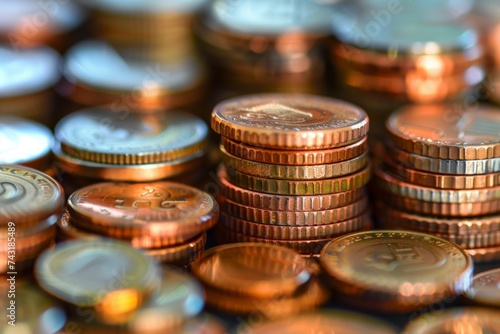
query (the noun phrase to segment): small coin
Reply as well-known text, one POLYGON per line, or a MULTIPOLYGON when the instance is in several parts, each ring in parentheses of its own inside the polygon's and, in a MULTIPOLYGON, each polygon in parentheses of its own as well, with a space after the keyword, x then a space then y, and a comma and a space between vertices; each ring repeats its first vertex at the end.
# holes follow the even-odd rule
POLYGON ((222 159, 226 167, 246 174, 267 178, 277 179, 298 180, 309 180, 330 178, 339 177, 356 172, 365 167, 369 160, 368 152, 361 153, 361 155, 350 160, 334 163, 333 164, 304 166, 280 165, 268 164, 242 159, 235 156, 231 155, 221 145, 222 159))
MULTIPOLYGON (((74 224, 82 229, 109 236, 124 239, 129 239, 144 237, 152 243, 149 248, 161 247, 184 243, 213 226, 217 221, 219 213, 218 204, 209 194, 192 187, 178 183, 164 181, 160 182, 136 184, 106 183, 95 184, 81 189, 73 193, 68 200, 67 208, 74 224)), ((145 245, 137 245, 142 248, 146 248, 145 245)))
POLYGON ((336 147, 348 145, 358 141, 365 137, 368 130, 368 118, 365 112, 351 104, 333 99, 308 95, 276 94, 264 94, 260 95, 251 95, 227 100, 217 105, 212 114, 212 128, 218 133, 233 140, 257 146, 285 149, 319 149, 336 147))
POLYGON ((473 281, 469 289, 464 292, 464 296, 466 297, 475 303, 484 305, 489 306, 500 307, 500 268, 496 268, 490 270, 479 273, 474 276, 473 281))
POLYGON ((16 224, 18 228, 35 224, 61 211, 64 205, 64 193, 62 187, 51 177, 43 173, 30 168, 14 165, 0 165, 0 226, 5 226, 10 222, 16 224))
POLYGON ((287 195, 324 195, 344 192, 360 188, 367 184, 370 178, 371 166, 369 163, 365 168, 355 173, 341 177, 328 179, 314 180, 282 180, 272 179, 244 174, 228 168, 221 165, 220 169, 225 169, 225 172, 230 182, 238 186, 246 189, 270 194, 287 195))
POLYGON ((336 208, 348 205, 358 200, 365 195, 364 189, 360 188, 334 194, 307 196, 279 195, 262 193, 242 188, 229 182, 225 168, 219 168, 218 173, 219 180, 222 186, 221 191, 224 196, 231 199, 236 202, 251 207, 266 209, 277 211, 304 211, 327 210, 336 208))
POLYGON ((492 309, 468 307, 462 308, 455 308, 427 313, 419 316, 406 325, 402 334, 434 334, 447 333, 451 334, 476 333, 485 333, 496 334, 500 333, 500 311, 492 309))
POLYGON ((405 151, 420 155, 438 159, 475 160, 494 158, 500 158, 500 139, 497 132, 500 127, 500 115, 496 109, 482 106, 477 108, 455 108, 451 105, 447 106, 439 105, 427 105, 419 106, 415 105, 404 108, 392 114, 387 122, 387 128, 395 145, 405 151))
POLYGON ((226 137, 221 137, 222 145, 229 154, 247 160, 263 163, 281 165, 292 165, 296 166, 305 165, 318 165, 336 163, 352 159, 361 155, 367 150, 367 139, 366 137, 357 142, 347 146, 332 149, 300 151, 294 150, 268 149, 261 147, 257 147, 234 141, 226 137))
POLYGON ((431 304, 446 297, 459 294, 468 288, 472 279, 473 265, 472 259, 460 247, 449 241, 427 234, 404 231, 387 231, 382 230, 355 233, 337 238, 326 245, 321 252, 320 259, 321 264, 332 280, 332 285, 339 291, 346 290, 358 299, 366 299, 369 294, 374 308, 379 303, 379 310, 390 310, 407 311, 431 304))
POLYGON ((74 158, 90 162, 115 165, 131 165, 152 164, 178 160, 192 155, 205 148, 208 129, 204 122, 198 117, 185 113, 178 113, 166 115, 121 114, 104 108, 92 108, 83 110, 70 114, 58 122, 55 131, 56 138, 61 144, 61 149, 64 154, 74 158))
POLYGON ((291 295, 302 285, 310 279, 307 263, 298 253, 283 247, 258 243, 239 243, 214 247, 205 252, 202 258, 192 263, 192 272, 205 284, 213 288, 250 297, 265 299, 291 295))
POLYGON ((391 325, 373 317, 358 313, 337 309, 333 310, 327 310, 319 311, 297 315, 292 318, 274 320, 253 326, 250 324, 245 324, 238 327, 238 334, 273 334, 279 332, 292 334, 305 333, 342 333, 351 334, 360 333, 383 334, 396 334, 397 330, 391 325))

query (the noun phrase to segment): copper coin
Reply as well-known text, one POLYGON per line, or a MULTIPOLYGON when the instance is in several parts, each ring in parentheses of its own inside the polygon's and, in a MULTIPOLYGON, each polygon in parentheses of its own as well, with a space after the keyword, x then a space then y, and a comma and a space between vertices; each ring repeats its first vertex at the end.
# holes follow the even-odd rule
POLYGON ((469 289, 465 291, 464 296, 475 303, 482 304, 487 306, 500 307, 500 268, 497 268, 486 271, 480 272, 474 276, 472 284, 469 289))
POLYGON ((302 285, 310 279, 307 263, 298 253, 284 247, 255 243, 239 243, 219 246, 207 250, 201 258, 193 263, 191 269, 194 275, 209 287, 253 298, 272 298, 291 295, 302 285))
POLYGON ((474 249, 467 249, 465 250, 473 259, 475 263, 489 263, 493 262, 498 261, 500 260, 500 246, 495 246, 497 247, 478 248, 474 249))
POLYGON ((368 118, 365 112, 351 104, 333 99, 308 95, 273 94, 253 95, 226 100, 215 107, 212 116, 212 127, 217 133, 234 140, 257 146, 285 149, 317 149, 337 147, 351 144, 360 140, 366 135, 368 128, 368 118))
POLYGON ((274 179, 301 180, 307 180, 322 179, 338 177, 354 173, 366 166, 369 160, 368 152, 364 152, 359 156, 349 160, 330 164, 305 166, 281 165, 268 164, 242 159, 232 155, 226 152, 223 146, 221 146, 222 160, 226 167, 240 172, 245 174, 274 179))
POLYGON ((269 194, 253 191, 240 187, 229 182, 225 168, 219 168, 218 173, 219 180, 222 186, 221 192, 225 197, 233 199, 233 201, 252 207, 280 211, 305 211, 326 210, 341 207, 353 203, 366 194, 363 188, 359 188, 333 194, 308 196, 292 196, 269 194))
POLYGON ((391 115, 387 122, 387 128, 395 145, 404 150, 419 155, 440 159, 476 160, 500 157, 500 139, 497 132, 500 127, 500 115, 497 109, 489 107, 481 107, 472 109, 458 110, 452 106, 432 105, 406 107, 391 115))
POLYGON ((381 231, 361 232, 339 237, 327 244, 323 249, 320 256, 321 264, 332 280, 333 285, 337 290, 349 289, 351 295, 355 295, 357 299, 364 299, 368 295, 376 301, 384 300, 392 304, 392 308, 398 309, 397 305, 401 306, 400 311, 414 309, 431 304, 447 296, 460 294, 468 288, 472 279, 473 265, 472 259, 459 247, 451 242, 427 234, 404 231, 381 231))
POLYGON ((347 220, 326 224, 311 226, 303 226, 273 225, 254 222, 236 218, 224 213, 221 214, 221 222, 227 228, 235 232, 243 234, 247 236, 266 239, 295 241, 306 240, 312 240, 330 238, 356 231, 364 230, 366 226, 371 224, 370 216, 370 212, 369 211, 347 220))
POLYGON ((0 165, 0 226, 5 226, 10 222, 15 223, 18 228, 35 224, 61 211, 64 204, 64 193, 62 188, 54 179, 47 175, 31 168, 14 165, 0 165))
POLYGON ((367 150, 367 141, 366 137, 350 145, 342 147, 330 149, 301 151, 293 150, 270 149, 248 145, 244 143, 234 141, 226 137, 221 137, 222 145, 228 153, 242 159, 269 164, 284 165, 317 165, 335 163, 352 159, 359 156, 367 150))
MULTIPOLYGON (((367 184, 370 178, 371 166, 369 163, 365 168, 355 173, 341 177, 329 179, 313 180, 304 180, 300 181, 294 180, 279 180, 247 175, 225 167, 226 173, 231 183, 246 189, 270 194, 287 195, 320 195, 340 193, 360 188, 367 184)), ((224 168, 222 165, 220 168, 224 168)))
MULTIPOLYGON (((75 225, 82 229, 117 238, 128 239, 143 237, 158 241, 161 246, 184 243, 213 226, 217 221, 219 212, 217 203, 211 196, 195 188, 174 182, 156 182, 139 184, 101 183, 89 186, 76 191, 69 197, 67 208, 75 225)), ((160 247, 158 244, 148 248, 160 247)))
POLYGON ((463 308, 455 308, 427 313, 421 315, 407 324, 403 331, 404 334, 433 334, 446 333, 450 334, 481 333, 487 333, 496 334, 500 333, 500 311, 492 309, 471 307, 465 307, 463 308))

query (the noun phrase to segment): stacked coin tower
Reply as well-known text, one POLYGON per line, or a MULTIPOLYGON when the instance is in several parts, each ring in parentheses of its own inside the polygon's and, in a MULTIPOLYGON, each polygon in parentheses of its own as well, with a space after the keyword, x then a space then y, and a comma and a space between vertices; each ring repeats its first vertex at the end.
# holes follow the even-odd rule
POLYGON ((323 244, 331 238, 346 233, 369 228, 371 223, 367 200, 363 187, 369 181, 370 169, 366 144, 366 136, 368 129, 368 117, 363 111, 353 105, 334 99, 305 95, 271 94, 267 95, 252 95, 228 100, 216 106, 212 115, 212 128, 222 136, 221 150, 223 163, 218 171, 221 187, 220 202, 222 207, 221 224, 226 241, 254 241, 284 245, 305 254, 318 254, 323 244))
POLYGON ((35 260, 42 251, 52 245, 56 234, 56 222, 63 206, 64 200, 64 194, 60 185, 48 175, 27 167, 16 165, 0 165, 0 243, 2 247, 0 251, 1 262, 0 267, 0 273, 17 273, 31 268, 35 260))
POLYGON ((311 276, 307 261, 299 254, 287 248, 274 245, 268 245, 260 243, 237 243, 219 246, 210 249, 204 253, 203 257, 193 263, 192 268, 193 274, 204 284, 207 298, 207 304, 219 310, 234 314, 259 314, 266 318, 273 318, 287 316, 315 308, 327 301, 329 294, 316 277, 311 276))
POLYGON ((391 115, 387 123, 390 139, 385 162, 375 169, 378 188, 385 194, 379 198, 387 205, 381 205, 379 212, 384 225, 430 233, 452 241, 467 249, 474 257, 475 261, 488 261, 500 258, 500 140, 498 133, 500 126, 500 113, 498 109, 482 106, 464 110, 448 105, 408 106, 391 115))
POLYGON ((185 267, 200 255, 204 249, 206 241, 206 231, 217 222, 219 215, 219 208, 217 202, 209 195, 197 189, 182 184, 170 182, 154 182, 142 184, 98 183, 78 190, 69 197, 65 213, 58 222, 59 234, 62 240, 103 236, 124 240, 130 243, 134 248, 144 249, 146 253, 160 262, 185 267))

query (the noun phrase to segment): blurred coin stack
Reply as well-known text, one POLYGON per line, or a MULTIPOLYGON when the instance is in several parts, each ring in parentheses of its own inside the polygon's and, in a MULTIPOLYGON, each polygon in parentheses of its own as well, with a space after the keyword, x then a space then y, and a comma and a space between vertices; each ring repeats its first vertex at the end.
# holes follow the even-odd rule
POLYGON ((325 52, 325 42, 330 34, 330 22, 333 11, 332 5, 311 0, 295 1, 265 0, 245 0, 237 1, 220 0, 212 2, 205 16, 197 23, 196 34, 202 49, 214 67, 216 78, 227 91, 226 95, 236 95, 244 93, 273 92, 302 92, 317 93, 324 90, 325 52))
POLYGON ((205 288, 207 305, 226 313, 246 315, 251 314, 273 319, 300 313, 304 311, 316 308, 328 300, 329 294, 316 277, 312 277, 306 260, 297 253, 287 248, 274 245, 267 245, 259 243, 239 243, 235 244, 218 246, 207 250, 201 258, 193 263, 192 272, 203 284, 205 288))
POLYGON ((337 100, 309 95, 266 94, 246 96, 225 101, 216 106, 212 115, 212 128, 222 136, 221 154, 223 163, 219 168, 218 175, 220 180, 221 228, 222 239, 228 242, 263 242, 286 246, 305 254, 317 254, 330 238, 346 233, 371 228, 371 222, 367 199, 364 188, 370 177, 370 167, 367 153, 366 136, 368 129, 368 117, 362 110, 350 104, 337 100))
POLYGON ((380 203, 378 212, 384 226, 430 233, 457 243, 468 251, 476 261, 488 261, 500 258, 500 113, 498 109, 483 106, 462 110, 450 105, 423 105, 403 108, 390 116, 387 125, 390 136, 384 163, 375 168, 376 184, 383 195, 379 197, 380 203))
POLYGON ((204 160, 206 149, 207 125, 196 116, 180 112, 156 115, 117 113, 105 108, 95 108, 82 110, 71 114, 60 120, 55 129, 56 140, 53 150, 60 179, 69 194, 82 186, 105 180, 129 182, 145 182, 169 178, 194 183, 203 178, 203 171, 200 167, 204 160))
POLYGON ((0 268, 0 273, 19 273, 28 269, 33 265, 34 261, 43 250, 51 246, 55 238, 56 232, 56 222, 64 204, 64 194, 60 185, 48 175, 27 167, 16 165, 0 165, 0 243, 1 247, 0 254, 1 261, 0 268))
POLYGON ((483 49, 479 42, 477 31, 471 26, 464 25, 450 19, 444 12, 437 12, 433 5, 427 7, 420 1, 416 3, 393 3, 382 2, 377 6, 370 2, 359 10, 354 2, 349 2, 338 11, 333 21, 333 32, 336 38, 331 47, 331 59, 337 80, 334 93, 344 99, 358 104, 366 110, 372 122, 372 134, 379 138, 383 137, 384 122, 391 112, 407 103, 426 103, 458 100, 473 93, 473 88, 480 84, 484 77, 483 64, 483 49), (428 17, 434 14, 439 17, 428 17), (361 94, 366 98, 360 99, 361 94))
POLYGON ((120 183, 101 183, 82 188, 71 194, 68 200, 65 212, 58 222, 60 240, 83 238, 94 238, 100 236, 120 239, 130 243, 133 247, 145 250, 145 253, 153 257, 159 262, 185 267, 200 255, 204 249, 206 241, 206 231, 217 222, 219 215, 219 207, 215 200, 209 195, 199 190, 182 184, 170 182, 154 182, 150 183, 124 184, 120 183))
POLYGON ((202 287, 189 276, 168 268, 161 269, 155 261, 124 243, 107 239, 98 239, 94 240, 80 240, 58 244, 55 249, 44 252, 36 263, 35 276, 41 288, 66 304, 69 314, 68 321, 60 333, 77 333, 89 334, 110 333, 139 334, 182 333, 183 327, 189 324, 203 309, 205 296, 202 287))

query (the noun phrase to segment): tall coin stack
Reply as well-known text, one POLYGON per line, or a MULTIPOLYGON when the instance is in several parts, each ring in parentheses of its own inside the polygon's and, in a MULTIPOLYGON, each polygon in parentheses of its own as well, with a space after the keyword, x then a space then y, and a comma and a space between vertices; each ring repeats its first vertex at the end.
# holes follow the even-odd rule
POLYGON ((445 105, 408 106, 391 115, 387 123, 390 139, 384 163, 375 169, 377 185, 384 195, 379 198, 383 203, 379 205, 379 212, 383 225, 404 229, 430 233, 458 244, 464 248, 473 256, 475 261, 488 261, 500 258, 500 113, 498 109, 482 106, 464 110, 445 105))
POLYGON ((361 109, 339 100, 309 95, 263 94, 230 99, 217 105, 212 114, 212 128, 222 136, 221 154, 223 163, 218 171, 221 189, 221 233, 225 241, 262 242, 286 246, 304 254, 317 254, 328 240, 341 234, 371 228, 371 220, 364 188, 370 177, 370 168, 366 140, 368 129, 368 117, 361 109))

